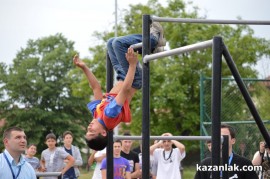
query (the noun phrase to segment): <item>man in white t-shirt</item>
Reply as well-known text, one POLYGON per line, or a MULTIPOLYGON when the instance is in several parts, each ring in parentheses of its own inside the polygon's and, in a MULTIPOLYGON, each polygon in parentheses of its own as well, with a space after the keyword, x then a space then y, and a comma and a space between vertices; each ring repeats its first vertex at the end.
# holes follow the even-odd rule
POLYGON ((102 160, 105 158, 106 158, 106 148, 104 148, 104 149, 100 151, 96 151, 94 154, 94 157, 93 157, 96 162, 96 164, 92 179, 102 179, 101 171, 100 169, 102 160))
MULTIPOLYGON (((180 164, 180 163, 186 155, 185 150, 185 146, 181 143, 175 140, 162 140, 150 147, 150 154, 153 154, 155 163, 156 163, 157 167, 157 174, 156 179, 165 179, 163 178, 170 179, 181 179, 181 175, 179 170, 180 164), (172 147, 173 143, 177 147, 175 148, 172 147), (159 148, 162 146, 164 148, 159 148)), ((172 134, 170 133, 165 133, 161 136, 172 136, 172 134)))

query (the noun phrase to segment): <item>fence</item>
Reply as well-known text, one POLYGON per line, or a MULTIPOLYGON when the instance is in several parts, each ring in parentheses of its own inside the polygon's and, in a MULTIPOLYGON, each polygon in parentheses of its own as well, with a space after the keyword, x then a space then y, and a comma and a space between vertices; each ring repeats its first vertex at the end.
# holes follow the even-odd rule
MULTIPOLYGON (((235 152, 250 159, 252 159, 254 153, 258 150, 259 146, 259 141, 264 140, 256 124, 236 83, 234 79, 230 78, 222 78, 222 88, 221 97, 222 101, 221 118, 221 122, 225 122, 233 126, 236 130, 236 143, 233 147, 234 152, 235 152)), ((243 80, 258 111, 265 125, 268 130, 270 129, 270 113, 268 112, 270 107, 269 101, 270 99, 270 79, 243 79, 243 80)), ((200 107, 201 111, 201 132, 200 130, 201 136, 205 136, 211 135, 211 90, 212 78, 206 77, 202 75, 200 80, 201 88, 201 103, 200 107)), ((205 157, 207 150, 205 143, 201 141, 201 159, 205 157)))

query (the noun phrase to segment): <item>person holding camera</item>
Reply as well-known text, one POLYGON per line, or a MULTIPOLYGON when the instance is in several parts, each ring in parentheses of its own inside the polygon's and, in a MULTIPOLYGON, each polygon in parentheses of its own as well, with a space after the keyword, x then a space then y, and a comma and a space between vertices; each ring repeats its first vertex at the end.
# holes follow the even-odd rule
POLYGON ((268 145, 263 141, 260 142, 259 150, 255 153, 253 158, 252 163, 254 166, 257 165, 261 165, 263 169, 263 171, 259 171, 258 176, 259 174, 259 179, 270 179, 270 151, 268 145))

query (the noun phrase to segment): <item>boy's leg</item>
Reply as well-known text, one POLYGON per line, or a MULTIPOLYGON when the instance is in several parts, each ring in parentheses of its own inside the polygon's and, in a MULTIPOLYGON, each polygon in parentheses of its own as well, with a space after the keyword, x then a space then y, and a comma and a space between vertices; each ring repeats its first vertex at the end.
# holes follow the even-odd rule
MULTIPOLYGON (((117 80, 121 80, 123 81, 125 77, 128 70, 129 65, 125 57, 125 54, 130 46, 131 45, 142 42, 142 35, 140 34, 131 34, 133 35, 129 35, 115 38, 110 38, 107 44, 108 51, 111 61, 112 64, 117 74, 117 80)), ((142 70, 139 64, 138 63, 136 70, 135 77, 133 82, 132 87, 136 89, 140 89, 142 84, 142 70)), ((158 38, 155 36, 151 34, 150 39, 151 51, 155 51, 154 50, 158 44, 158 38)), ((142 54, 142 49, 140 48, 141 49, 136 49, 133 51, 138 51, 138 53, 142 54)))
POLYGON ((112 37, 114 38, 110 38, 107 43, 107 48, 110 59, 111 62, 114 69, 117 74, 116 78, 118 82, 119 81, 124 81, 126 74, 126 73, 119 62, 118 61, 112 45, 113 41, 118 37, 112 37))
MULTIPOLYGON (((130 35, 119 37, 117 38, 112 41, 112 46, 115 54, 118 61, 121 65, 126 75, 129 67, 129 64, 125 56, 130 45, 142 42, 142 35, 140 34, 132 34, 134 35, 130 35)), ((140 89, 142 85, 142 70, 139 66, 139 62, 137 65, 135 74, 134 79, 132 85, 132 87, 136 89, 140 89)))

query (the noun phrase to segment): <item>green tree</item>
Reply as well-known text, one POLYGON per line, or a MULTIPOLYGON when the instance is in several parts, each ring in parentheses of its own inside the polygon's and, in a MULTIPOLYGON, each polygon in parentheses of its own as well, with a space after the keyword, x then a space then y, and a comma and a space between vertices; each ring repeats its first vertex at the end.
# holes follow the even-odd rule
POLYGON ((4 118, 7 124, 1 131, 11 126, 18 126, 24 129, 28 137, 28 142, 38 144, 39 152, 45 148, 44 143, 46 135, 50 132, 54 132, 57 136, 61 136, 65 130, 69 130, 73 132, 75 136, 75 144, 82 146, 82 137, 87 126, 90 116, 86 109, 86 101, 89 100, 90 94, 81 97, 73 95, 72 86, 77 82, 70 72, 74 67, 72 61, 75 52, 73 47, 74 42, 67 40, 62 34, 55 34, 57 35, 42 38, 37 40, 29 40, 26 48, 22 48, 17 54, 12 66, 8 68, 3 64, 1 65, 0 76, 1 89, 0 94, 1 106, 0 119, 4 118))

